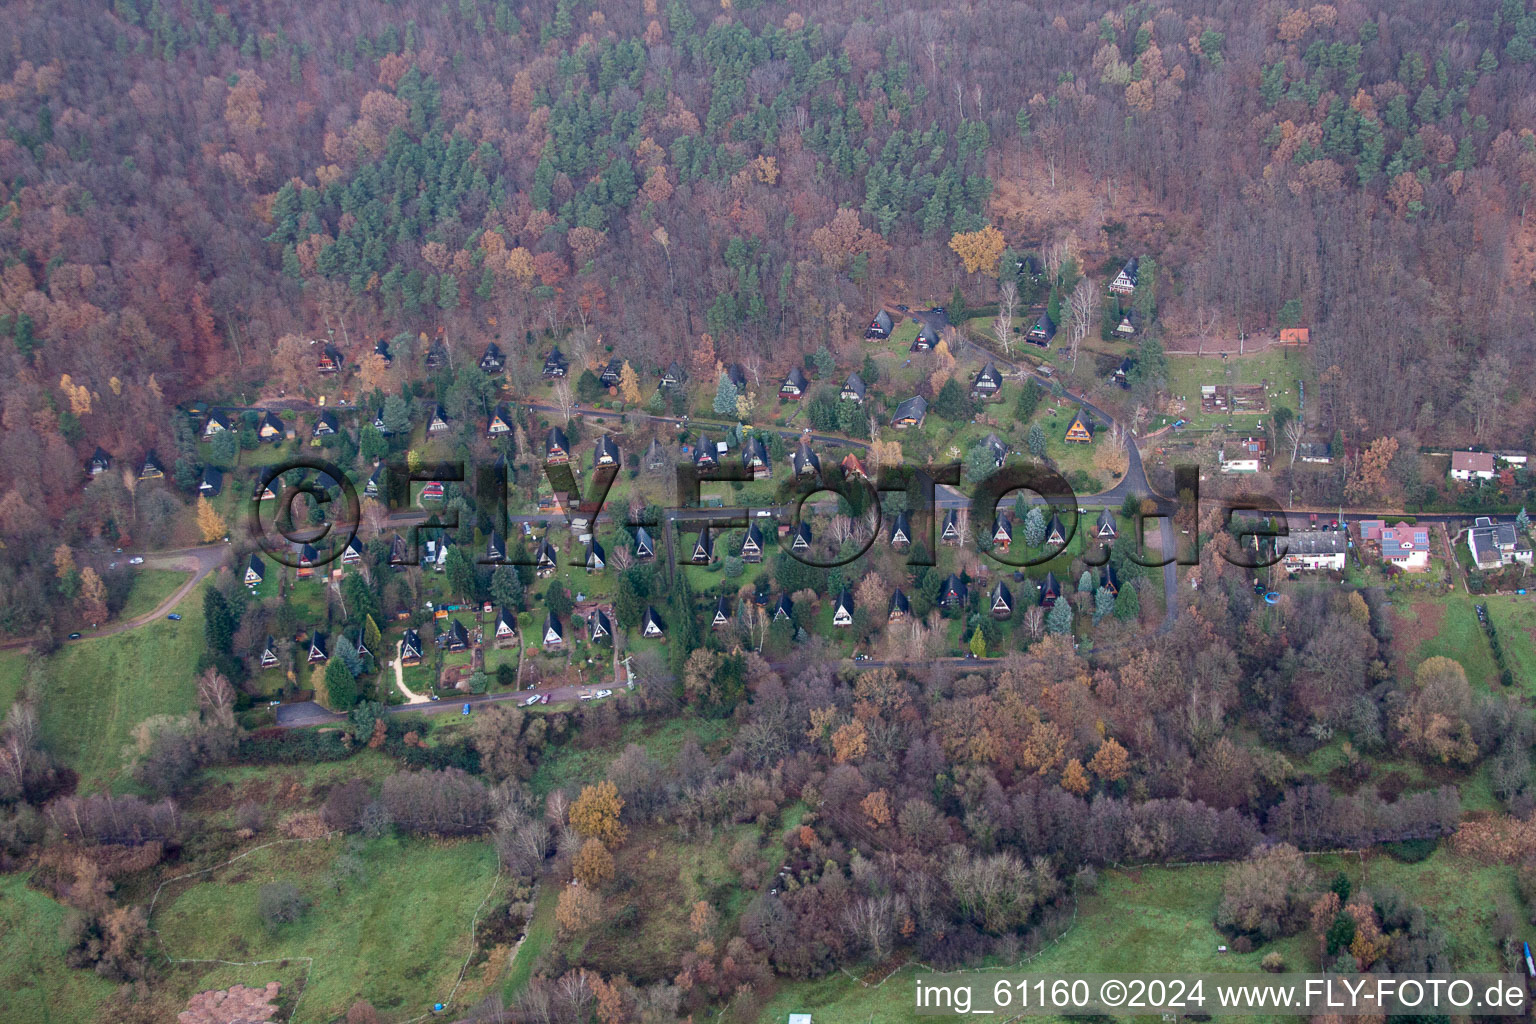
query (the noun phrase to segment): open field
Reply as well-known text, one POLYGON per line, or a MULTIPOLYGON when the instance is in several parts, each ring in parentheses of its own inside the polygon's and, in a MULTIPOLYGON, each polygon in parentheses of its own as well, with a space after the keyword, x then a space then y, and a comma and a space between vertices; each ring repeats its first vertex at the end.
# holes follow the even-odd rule
POLYGON ((0 1020, 65 1023, 94 1021, 99 1008, 119 986, 89 971, 76 970, 65 964, 66 943, 60 932, 69 909, 45 895, 27 888, 25 874, 0 875, 0 1020))
MULTIPOLYGON (((389 1020, 418 1015, 449 995, 469 949, 469 922, 490 891, 497 873, 495 852, 484 841, 430 842, 389 837, 350 844, 341 838, 268 847, 237 863, 164 889, 153 922, 168 955, 252 961, 274 959, 302 968, 301 957, 315 957, 293 1024, 334 1021, 356 1000, 365 997, 389 1020), (256 910, 260 886, 275 881, 292 881, 311 905, 300 920, 269 931, 256 910), (343 856, 357 869, 344 881, 333 874, 343 856)), ((260 984, 278 973, 273 967, 195 967, 177 972, 188 993, 237 983, 260 984)))
POLYGON ((151 612, 187 581, 188 573, 176 570, 144 569, 136 573, 133 585, 123 606, 118 615, 118 620, 129 620, 151 612))
MULTIPOLYGON (((176 608, 183 618, 180 622, 161 620, 116 635, 67 643, 44 662, 45 681, 39 710, 44 740, 65 763, 79 773, 81 790, 108 788, 121 782, 122 750, 137 722, 158 714, 183 714, 194 706, 196 690, 194 670, 204 645, 202 602, 205 583, 194 589, 176 608)), ((24 681, 28 656, 15 651, 0 657, 0 711, 9 706, 24 681)))
MULTIPOLYGON (((1059 943, 1044 948, 1037 957, 1015 970, 1051 977, 1098 973, 1257 972, 1263 955, 1273 950, 1281 952, 1291 969, 1302 968, 1306 939, 1294 937, 1261 947, 1248 954, 1218 953, 1216 948, 1227 941, 1212 925, 1220 896, 1223 865, 1202 865, 1186 868, 1155 868, 1103 872, 1097 893, 1081 898, 1076 921, 1059 943)), ((815 982, 783 984, 755 1020, 762 1024, 783 1024, 789 1012, 812 1012, 817 1024, 868 1024, 868 1020, 887 1021, 911 1019, 914 971, 910 967, 894 974, 880 987, 868 987, 842 973, 815 982)), ((997 964, 995 968, 1013 970, 1012 965, 997 964)))

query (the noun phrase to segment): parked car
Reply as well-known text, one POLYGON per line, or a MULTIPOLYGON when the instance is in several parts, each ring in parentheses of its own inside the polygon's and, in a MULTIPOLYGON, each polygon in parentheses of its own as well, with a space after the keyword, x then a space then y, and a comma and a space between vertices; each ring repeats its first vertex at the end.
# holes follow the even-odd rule
POLYGON ((468 702, 462 705, 461 714, 467 716, 471 714, 471 706, 468 702))
POLYGON ((167 619, 173 621, 181 621, 182 617, 179 613, 173 613, 175 612, 167 614, 167 619))
POLYGON ((78 632, 73 632, 68 635, 68 639, 72 640, 76 640, 80 639, 82 634, 78 632))
POLYGON ((138 565, 143 564, 144 558, 140 556, 135 556, 129 559, 129 565, 138 565))

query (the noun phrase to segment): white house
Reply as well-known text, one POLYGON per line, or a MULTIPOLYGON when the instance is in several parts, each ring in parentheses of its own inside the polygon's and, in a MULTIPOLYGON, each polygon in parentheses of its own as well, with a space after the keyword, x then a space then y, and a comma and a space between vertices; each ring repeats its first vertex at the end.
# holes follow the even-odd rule
POLYGON ((1282 563, 1288 571, 1317 570, 1343 571, 1347 552, 1347 536, 1344 530, 1296 531, 1278 540, 1284 551, 1282 563))
POLYGON ((1490 480, 1496 477, 1495 459, 1492 453, 1465 451, 1452 452, 1450 475, 1452 479, 1464 482, 1474 479, 1483 480, 1490 480))

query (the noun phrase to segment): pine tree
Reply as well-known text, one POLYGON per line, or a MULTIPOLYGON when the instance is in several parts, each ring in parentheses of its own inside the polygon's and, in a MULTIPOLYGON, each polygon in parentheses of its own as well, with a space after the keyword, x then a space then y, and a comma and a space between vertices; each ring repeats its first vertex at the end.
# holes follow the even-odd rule
POLYGON ((1115 609, 1117 601, 1114 592, 1105 586, 1099 586, 1094 594, 1094 620, 1096 624, 1115 609))
POLYGON ((713 409, 716 414, 722 416, 730 416, 735 414, 736 410, 737 389, 726 373, 722 372, 719 377, 716 393, 713 404, 713 409))
POLYGON ((1031 453, 1038 458, 1045 458, 1047 441, 1043 428, 1037 423, 1033 423, 1030 428, 1027 437, 1027 445, 1031 453))
POLYGON ((197 503, 196 513, 198 528, 205 542, 214 542, 227 534, 227 527, 223 519, 206 496, 200 496, 197 503))
POLYGON ((1046 629, 1053 634, 1069 634, 1072 630, 1073 615, 1070 605, 1065 599, 1057 599, 1046 618, 1046 629))
POLYGON ((512 566, 499 566, 493 571, 490 586, 492 599, 502 608, 520 609, 523 602, 524 592, 520 577, 512 566))
POLYGON ((1115 601, 1114 613, 1117 619, 1124 621, 1132 621, 1139 617, 1140 611, 1139 595, 1135 587, 1126 585, 1121 587, 1115 601))
POLYGON ((1033 506, 1029 510, 1024 523, 1024 537, 1026 544, 1030 547, 1039 547, 1044 541, 1047 530, 1047 523, 1039 506, 1033 506))
POLYGON ((347 712, 355 705, 357 698, 356 681, 351 671, 341 657, 333 657, 328 661, 323 678, 325 690, 326 704, 334 711, 347 712))

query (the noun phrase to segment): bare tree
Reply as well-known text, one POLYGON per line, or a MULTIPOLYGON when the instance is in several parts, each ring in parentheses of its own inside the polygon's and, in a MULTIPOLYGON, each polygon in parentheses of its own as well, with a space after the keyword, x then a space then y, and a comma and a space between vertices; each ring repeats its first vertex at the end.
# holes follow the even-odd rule
POLYGON ((1012 328, 1018 304, 1018 293, 1016 283, 1010 280, 1002 283, 999 290, 999 302, 998 313, 993 326, 996 339, 1005 354, 1012 356, 1012 328))
POLYGON ((1075 371, 1079 346, 1086 336, 1093 317, 1099 306, 1099 288, 1097 282, 1086 276, 1079 280, 1070 297, 1070 308, 1072 324, 1071 359, 1075 371))
POLYGON ((570 420, 574 406, 572 392, 569 382, 564 378, 559 378, 554 385, 554 392, 564 420, 570 420))
POLYGON ((1285 430, 1285 439, 1289 443, 1291 450, 1290 465, 1293 467, 1299 452, 1299 446, 1305 434, 1305 428, 1300 418, 1291 419, 1287 424, 1285 430))

